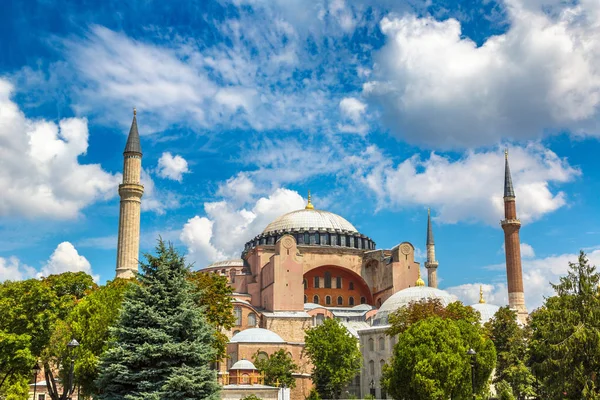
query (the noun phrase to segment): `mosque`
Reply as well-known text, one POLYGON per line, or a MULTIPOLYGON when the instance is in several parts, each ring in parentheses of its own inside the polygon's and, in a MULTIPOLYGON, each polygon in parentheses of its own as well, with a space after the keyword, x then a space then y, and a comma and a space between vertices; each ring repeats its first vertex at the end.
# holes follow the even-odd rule
MULTIPOLYGON (((437 272, 439 264, 436 259, 434 238, 429 211, 426 230, 427 259, 424 265, 427 271, 427 286, 421 277, 420 263, 415 261, 415 246, 405 241, 390 249, 378 249, 374 240, 359 230, 341 216, 314 207, 309 193, 305 208, 284 214, 268 224, 260 234, 247 240, 239 259, 218 261, 202 270, 226 276, 234 292, 232 300, 234 306, 235 326, 228 333, 227 360, 218 365, 219 380, 223 387, 223 398, 241 398, 245 390, 263 393, 263 398, 274 398, 251 362, 253 356, 265 357, 282 348, 292 356, 299 368, 294 374, 297 387, 291 391, 291 400, 304 399, 312 389, 311 365, 303 351, 305 331, 320 324, 327 318, 335 318, 359 341, 363 359, 362 371, 347 388, 347 393, 361 398, 369 394, 386 398, 379 383, 383 365, 390 359, 396 338, 385 335, 388 315, 411 302, 426 299, 438 299, 445 305, 457 300, 455 296, 437 288, 437 272)), ((135 112, 124 152, 123 183, 119 186, 120 210, 116 275, 125 278, 133 277, 138 268, 140 224, 140 208, 143 190, 140 180, 142 154, 135 112)), ((506 152, 504 193, 505 217, 501 224, 504 231, 509 301, 510 307, 516 310, 521 321, 527 318, 523 290, 519 236, 520 222, 517 217, 515 198, 506 152)), ((481 313, 483 322, 491 317, 498 307, 484 302, 482 292, 480 302, 472 306, 481 313)))

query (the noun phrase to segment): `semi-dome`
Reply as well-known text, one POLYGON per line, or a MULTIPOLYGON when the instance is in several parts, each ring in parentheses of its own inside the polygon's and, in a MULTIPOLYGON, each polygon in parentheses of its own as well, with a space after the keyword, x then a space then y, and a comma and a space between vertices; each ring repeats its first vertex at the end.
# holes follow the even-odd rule
POLYGON ((474 309, 479 312, 481 317, 480 321, 482 325, 492 319, 500 307, 496 305, 484 303, 477 303, 470 306, 474 309))
POLYGON ((228 260, 216 261, 206 267, 207 268, 214 268, 233 267, 243 267, 244 263, 243 259, 230 259, 228 260))
POLYGON ((388 315, 405 306, 408 306, 411 302, 415 302, 423 300, 438 299, 444 307, 453 302, 458 301, 457 297, 443 290, 425 286, 415 286, 397 292, 391 296, 382 304, 374 318, 373 325, 384 325, 388 323, 388 315))
POLYGON ((287 213, 279 217, 272 222, 263 230, 263 234, 280 231, 289 232, 297 230, 307 230, 311 229, 318 230, 322 229, 329 230, 349 232, 359 232, 352 224, 342 217, 336 214, 327 211, 312 209, 302 209, 287 213))
POLYGON ((233 364, 230 370, 256 370, 256 369, 255 365, 251 362, 245 359, 242 359, 233 364))
POLYGON ((235 343, 285 343, 285 341, 276 333, 270 330, 261 328, 251 328, 242 331, 236 334, 231 338, 230 342, 235 343))

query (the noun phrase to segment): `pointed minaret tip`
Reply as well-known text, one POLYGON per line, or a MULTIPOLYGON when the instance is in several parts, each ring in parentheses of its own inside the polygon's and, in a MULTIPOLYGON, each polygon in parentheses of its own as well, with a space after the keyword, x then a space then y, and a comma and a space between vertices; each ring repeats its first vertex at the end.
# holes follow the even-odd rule
POLYGON ((139 134, 137 124, 136 114, 137 114, 136 107, 133 110, 133 118, 126 145, 124 153, 137 153, 141 155, 142 153, 139 134))
POLYGON ((515 197, 515 195, 510 171, 508 159, 508 149, 505 149, 505 176, 504 193, 504 197, 515 197))
POLYGON ((427 231, 427 236, 426 245, 434 245, 434 237, 433 235, 431 221, 430 208, 428 208, 428 212, 427 231))
POLYGON ((485 300, 483 296, 483 289, 481 284, 480 286, 480 297, 479 302, 480 304, 484 304, 485 302, 485 300))
POLYGON ((309 210, 313 210, 314 208, 313 204, 311 202, 311 193, 309 188, 308 193, 307 204, 305 208, 305 209, 309 210))
POLYGON ((418 267, 418 278, 415 284, 415 286, 420 287, 425 286, 425 282, 424 281, 421 277, 420 267, 419 269, 418 267))

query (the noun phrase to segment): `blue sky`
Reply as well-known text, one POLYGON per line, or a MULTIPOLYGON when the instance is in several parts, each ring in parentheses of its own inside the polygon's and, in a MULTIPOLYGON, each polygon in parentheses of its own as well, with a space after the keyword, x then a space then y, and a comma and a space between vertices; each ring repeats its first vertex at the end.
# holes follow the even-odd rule
POLYGON ((184 2, 85 2, 8 0, 0 19, 0 265, 0 279, 18 279, 70 270, 86 270, 103 282, 114 277, 118 212, 117 186, 121 178, 122 152, 135 105, 142 139, 145 194, 142 217, 142 251, 151 251, 158 235, 173 242, 199 268, 216 259, 238 256, 243 243, 261 231, 276 216, 303 206, 309 188, 316 206, 342 215, 384 249, 408 240, 424 253, 427 206, 433 213, 440 284, 467 302, 475 302, 482 283, 490 303, 506 304, 502 219, 503 148, 509 148, 521 230, 526 299, 530 309, 538 306, 581 248, 596 262, 600 261, 600 219, 598 214, 600 131, 600 5, 595 1, 521 0, 456 2, 452 1, 234 0, 184 2))

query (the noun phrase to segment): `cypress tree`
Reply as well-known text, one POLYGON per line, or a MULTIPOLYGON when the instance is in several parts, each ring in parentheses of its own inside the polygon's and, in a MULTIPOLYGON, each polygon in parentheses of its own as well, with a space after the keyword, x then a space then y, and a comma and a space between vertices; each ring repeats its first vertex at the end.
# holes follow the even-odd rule
POLYGON ((138 283, 133 283, 125 296, 118 322, 111 332, 112 340, 109 348, 100 361, 98 384, 101 391, 99 398, 107 400, 168 400, 219 399, 216 372, 210 369, 210 362, 216 357, 213 342, 214 330, 206 321, 195 302, 195 297, 191 284, 186 280, 189 270, 184 260, 171 245, 167 246, 160 239, 156 248, 157 256, 145 254, 146 262, 141 262, 141 272, 138 276, 138 283))

